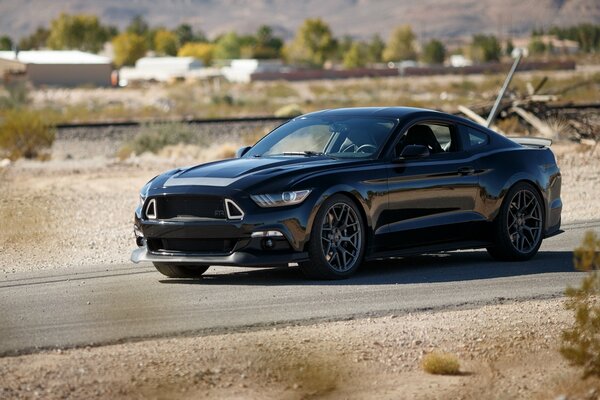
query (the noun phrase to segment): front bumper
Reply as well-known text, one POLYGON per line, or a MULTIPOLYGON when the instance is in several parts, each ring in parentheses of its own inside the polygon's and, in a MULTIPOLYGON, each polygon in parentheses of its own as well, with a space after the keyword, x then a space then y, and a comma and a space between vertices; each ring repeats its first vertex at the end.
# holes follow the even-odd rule
MULTIPOLYGON (((235 266, 269 266, 300 262, 309 259, 305 249, 305 244, 309 238, 307 226, 314 205, 307 201, 300 205, 277 208, 261 208, 243 193, 216 193, 215 194, 232 200, 244 213, 243 218, 237 219, 223 218, 153 219, 147 218, 140 207, 136 210, 134 224, 136 242, 140 248, 134 251, 130 257, 133 262, 156 262, 235 266), (272 238, 254 237, 255 233, 275 231, 281 235, 272 238), (273 243, 271 247, 264 244, 267 240, 273 243)), ((205 194, 205 188, 187 188, 193 194, 205 194)), ((152 198, 158 199, 166 194, 155 194, 147 199, 145 205, 152 198)))
POLYGON ((226 255, 198 255, 168 254, 156 253, 149 251, 145 246, 132 251, 131 259, 134 263, 147 262, 182 263, 205 265, 236 266, 258 267, 283 265, 300 262, 307 260, 309 255, 305 252, 295 252, 270 254, 266 253, 254 253, 239 251, 226 255))

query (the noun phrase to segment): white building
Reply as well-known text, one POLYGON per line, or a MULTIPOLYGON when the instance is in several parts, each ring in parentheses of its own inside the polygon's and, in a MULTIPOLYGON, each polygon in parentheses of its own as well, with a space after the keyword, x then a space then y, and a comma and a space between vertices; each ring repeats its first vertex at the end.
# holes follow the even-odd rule
POLYGON ((119 72, 119 79, 124 85, 127 82, 136 81, 151 80, 163 82, 181 79, 198 78, 202 77, 204 70, 202 61, 192 57, 143 57, 136 62, 135 67, 122 67, 119 72))
POLYGON ((473 65, 473 62, 469 59, 462 55, 451 55, 449 59, 449 62, 450 66, 455 67, 465 67, 473 65))
POLYGON ((99 86, 109 86, 111 82, 112 65, 109 58, 79 51, 67 51, 38 50, 34 51, 0 51, 0 75, 6 79, 11 75, 16 74, 24 76, 27 80, 36 85, 75 86, 89 84, 99 86))
POLYGON ((283 67, 282 60, 269 60, 247 59, 236 59, 231 61, 230 65, 222 68, 221 69, 222 74, 228 81, 246 83, 251 81, 251 77, 253 73, 268 72, 280 72, 283 67))

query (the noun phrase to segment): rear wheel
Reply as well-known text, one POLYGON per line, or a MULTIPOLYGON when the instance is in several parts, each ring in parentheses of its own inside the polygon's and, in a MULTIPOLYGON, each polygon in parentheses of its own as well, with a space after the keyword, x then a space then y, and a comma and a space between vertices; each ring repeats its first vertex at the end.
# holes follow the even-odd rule
POLYGON ((158 262, 153 262, 155 268, 162 274, 168 277, 173 278, 194 278, 199 277, 205 272, 209 269, 209 266, 201 265, 186 265, 174 264, 158 262))
POLYGON ((496 259, 510 261, 519 261, 531 259, 538 251, 543 238, 544 216, 541 197, 531 184, 523 182, 512 187, 507 194, 495 223, 494 230, 495 245, 487 248, 489 254, 496 259))
POLYGON ((306 277, 319 279, 343 279, 353 274, 359 266, 362 260, 365 246, 364 227, 360 212, 354 202, 344 195, 334 195, 325 201, 317 213, 311 232, 311 239, 308 245, 308 250, 310 261, 301 263, 300 268, 306 277))

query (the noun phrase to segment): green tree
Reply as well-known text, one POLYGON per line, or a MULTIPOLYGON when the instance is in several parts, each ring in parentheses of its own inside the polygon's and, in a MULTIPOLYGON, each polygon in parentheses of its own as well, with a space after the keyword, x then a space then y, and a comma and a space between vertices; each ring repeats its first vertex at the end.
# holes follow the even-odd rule
POLYGON ((179 47, 177 35, 169 30, 164 29, 160 29, 155 32, 154 37, 154 50, 160 55, 164 55, 173 56, 177 55, 179 47))
POLYGON ((135 33, 124 32, 112 39, 112 43, 114 52, 114 62, 116 66, 120 67, 124 65, 133 65, 137 60, 145 55, 147 51, 147 42, 145 38, 135 33))
POLYGON ((203 32, 199 31, 194 32, 192 26, 184 23, 177 26, 173 32, 174 32, 178 39, 179 45, 182 46, 190 42, 206 42, 208 41, 206 37, 203 32))
POLYGON ((375 34, 371 39, 368 45, 368 57, 369 61, 375 63, 379 63, 383 61, 383 52, 385 48, 385 43, 379 34, 375 34))
POLYGON ((346 55, 350 50, 355 42, 351 35, 345 35, 340 39, 336 39, 336 60, 341 60, 343 61, 346 55))
POLYGON ((497 38, 493 35, 478 34, 473 36, 471 47, 471 55, 472 59, 476 61, 482 62, 499 61, 501 54, 501 47, 499 42, 497 38))
POLYGON ((141 36, 147 36, 150 30, 149 24, 146 21, 141 15, 136 15, 131 21, 127 27, 126 32, 135 34, 141 36))
POLYGON ((422 55, 422 59, 425 63, 430 64, 441 64, 444 62, 446 54, 446 49, 444 45, 440 40, 433 39, 427 42, 423 48, 422 55))
POLYGON ((286 56, 290 61, 311 66, 322 67, 327 60, 331 58, 335 51, 336 43, 329 25, 319 18, 305 20, 297 32, 293 41, 286 50, 286 56))
POLYGON ((383 53, 383 59, 387 61, 415 60, 417 54, 414 45, 415 37, 414 33, 409 25, 404 25, 396 28, 391 35, 383 53))
POLYGON ((193 57, 199 59, 203 61, 204 65, 210 65, 212 61, 215 47, 215 45, 211 43, 200 43, 188 42, 180 48, 177 55, 181 57, 193 57))
POLYGON ((84 51, 88 51, 96 53, 101 50, 104 44, 109 38, 109 30, 101 25, 97 17, 93 15, 82 14, 78 15, 73 15, 62 13, 59 17, 51 21, 50 32, 47 43, 50 48, 55 49, 76 49, 84 51))
POLYGON ((30 50, 42 48, 46 46, 47 41, 50 34, 49 30, 45 28, 40 26, 36 30, 35 32, 28 36, 23 38, 19 41, 19 49, 24 50, 30 50))
POLYGON ((5 35, 1 36, 0 37, 0 50, 11 50, 13 46, 13 42, 11 38, 9 36, 5 35))
POLYGON ((533 55, 540 55, 545 53, 548 49, 547 45, 539 38, 537 37, 533 37, 530 41, 528 45, 528 49, 530 54, 533 55))
POLYGON ((177 37, 178 41, 182 46, 187 43, 189 42, 193 42, 195 39, 193 31, 191 25, 187 24, 180 24, 174 31, 174 32, 177 37))
POLYGON ((271 27, 266 25, 261 25, 258 29, 255 37, 256 41, 255 47, 253 50, 253 57, 260 59, 269 59, 280 58, 283 45, 283 41, 281 38, 273 36, 273 31, 271 27))
POLYGON ((364 43, 354 42, 350 47, 350 48, 344 55, 343 59, 343 63, 344 67, 350 69, 364 67, 367 62, 367 48, 364 43))
POLYGON ((511 39, 509 39, 506 41, 505 50, 505 54, 508 56, 512 56, 512 52, 514 51, 514 45, 511 39))
POLYGON ((229 32, 222 36, 215 42, 214 55, 214 59, 235 59, 241 57, 241 45, 239 36, 234 32, 229 32))

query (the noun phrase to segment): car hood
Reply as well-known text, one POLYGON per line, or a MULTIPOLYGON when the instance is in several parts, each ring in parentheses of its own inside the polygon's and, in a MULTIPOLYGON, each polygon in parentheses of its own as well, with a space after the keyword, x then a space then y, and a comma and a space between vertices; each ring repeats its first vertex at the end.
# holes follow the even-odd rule
POLYGON ((343 165, 351 164, 363 161, 334 159, 327 157, 272 157, 228 159, 190 167, 178 170, 163 179, 158 179, 154 187, 158 184, 163 188, 186 186, 230 187, 241 190, 246 190, 256 185, 268 182, 268 186, 281 184, 280 179, 285 179, 286 186, 292 186, 294 182, 313 173, 343 165))

